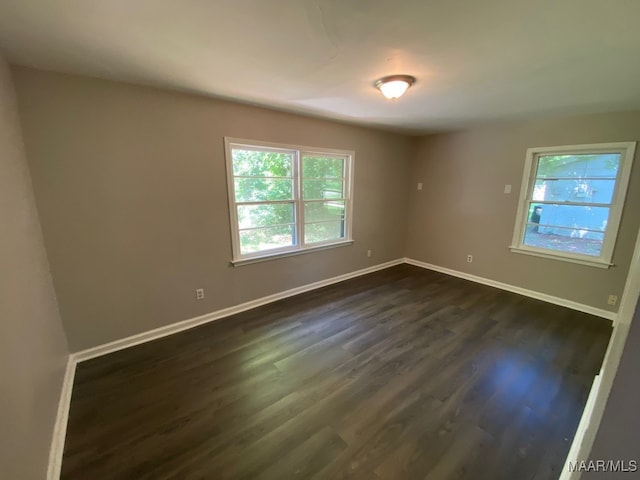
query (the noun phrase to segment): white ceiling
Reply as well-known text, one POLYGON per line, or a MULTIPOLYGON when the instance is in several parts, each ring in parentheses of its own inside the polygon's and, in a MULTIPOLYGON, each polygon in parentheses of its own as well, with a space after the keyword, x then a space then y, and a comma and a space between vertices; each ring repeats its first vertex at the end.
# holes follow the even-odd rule
POLYGON ((552 114, 567 114, 640 108, 640 0, 320 0, 0 0, 0 48, 12 63, 44 69, 168 87, 333 118, 415 132, 458 128, 481 120, 521 118, 552 114), (378 77, 398 73, 414 75, 418 80, 402 99, 392 102, 384 99, 372 85, 378 77))

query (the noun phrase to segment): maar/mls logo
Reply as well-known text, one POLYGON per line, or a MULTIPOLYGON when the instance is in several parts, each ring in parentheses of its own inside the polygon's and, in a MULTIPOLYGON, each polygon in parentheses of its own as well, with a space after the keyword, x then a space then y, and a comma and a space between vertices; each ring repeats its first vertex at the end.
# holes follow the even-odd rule
POLYGON ((623 460, 584 460, 577 462, 569 462, 569 472, 616 472, 625 473, 638 471, 638 462, 634 460, 627 461, 623 460))

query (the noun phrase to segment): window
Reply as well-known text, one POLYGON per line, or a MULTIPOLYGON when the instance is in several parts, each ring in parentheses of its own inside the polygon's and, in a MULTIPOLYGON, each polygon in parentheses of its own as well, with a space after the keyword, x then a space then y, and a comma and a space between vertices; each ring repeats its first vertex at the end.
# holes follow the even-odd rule
POLYGON ((351 243, 351 203, 353 152, 272 144, 237 139, 225 138, 234 263, 300 252, 342 244, 351 243))
POLYGON ((610 266, 630 173, 636 142, 534 148, 528 149, 515 230, 511 248, 512 252, 529 254, 606 268, 610 266))

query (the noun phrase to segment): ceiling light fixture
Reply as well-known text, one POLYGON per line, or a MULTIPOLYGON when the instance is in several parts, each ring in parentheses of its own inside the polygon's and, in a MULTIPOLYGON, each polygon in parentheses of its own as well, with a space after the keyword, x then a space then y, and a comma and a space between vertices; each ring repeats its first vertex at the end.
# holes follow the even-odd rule
POLYGON ((392 100, 398 98, 403 95, 408 88, 416 81, 415 77, 407 75, 392 75, 381 78, 375 82, 375 85, 385 97, 392 100))

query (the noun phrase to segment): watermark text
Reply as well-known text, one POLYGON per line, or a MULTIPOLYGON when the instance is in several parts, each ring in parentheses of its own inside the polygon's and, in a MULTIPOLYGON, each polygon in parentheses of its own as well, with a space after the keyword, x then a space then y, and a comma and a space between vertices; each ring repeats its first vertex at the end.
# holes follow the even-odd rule
POLYGON ((569 462, 568 468, 570 472, 617 472, 621 473, 638 472, 638 460, 582 460, 584 461, 569 462))

